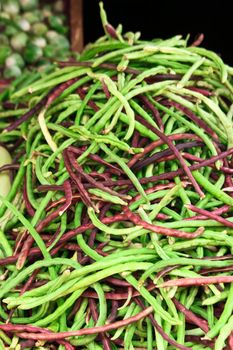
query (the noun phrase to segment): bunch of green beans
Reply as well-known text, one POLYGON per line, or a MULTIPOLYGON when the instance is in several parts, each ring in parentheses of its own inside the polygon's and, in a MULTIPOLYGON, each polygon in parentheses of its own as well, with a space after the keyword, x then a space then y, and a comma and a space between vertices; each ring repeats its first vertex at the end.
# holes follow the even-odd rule
POLYGON ((46 75, 18 78, 9 89, 0 95, 2 106, 0 112, 0 151, 8 151, 12 159, 11 163, 1 163, 0 171, 11 185, 7 190, 0 187, 0 349, 62 349, 117 350, 232 349, 233 277, 233 157, 233 93, 232 80, 233 70, 214 53, 198 46, 200 38, 192 44, 179 36, 164 40, 142 41, 137 33, 122 33, 122 27, 112 28, 100 3, 101 14, 105 35, 85 48, 78 61, 58 62, 57 67, 46 75))

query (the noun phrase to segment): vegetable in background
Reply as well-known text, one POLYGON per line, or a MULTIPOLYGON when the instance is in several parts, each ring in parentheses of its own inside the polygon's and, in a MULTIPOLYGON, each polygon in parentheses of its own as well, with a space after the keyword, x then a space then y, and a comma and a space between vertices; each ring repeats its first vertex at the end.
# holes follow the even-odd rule
MULTIPOLYGON (((0 194, 2 197, 6 197, 8 194, 11 188, 10 173, 10 172, 6 170, 7 171, 1 171, 0 174, 0 185, 1 183, 0 190, 0 194)), ((9 153, 4 147, 0 146, 0 167, 1 169, 4 165, 8 165, 12 163, 12 161, 11 157, 9 153)), ((2 204, 0 200, 0 207, 1 205, 2 204)))
POLYGON ((4 0, 1 6, 2 6, 3 11, 4 11, 10 15, 11 16, 13 16, 19 13, 20 12, 20 8, 18 0, 4 0))
POLYGON ((20 6, 21 6, 23 10, 28 11, 37 9, 39 5, 39 1, 37 0, 19 0, 20 6))
POLYGON ((68 29, 66 25, 66 18, 63 13, 63 8, 60 2, 54 2, 48 5, 37 0, 8 0, 0 4, 1 9, 0 20, 1 31, 0 36, 1 53, 0 62, 0 73, 3 77, 7 76, 16 77, 21 73, 22 65, 17 65, 13 68, 6 65, 6 61, 10 54, 20 53, 25 60, 26 68, 32 70, 37 67, 43 67, 45 58, 48 64, 53 64, 53 60, 65 60, 71 55, 70 50, 70 44, 67 37, 68 33, 68 29))

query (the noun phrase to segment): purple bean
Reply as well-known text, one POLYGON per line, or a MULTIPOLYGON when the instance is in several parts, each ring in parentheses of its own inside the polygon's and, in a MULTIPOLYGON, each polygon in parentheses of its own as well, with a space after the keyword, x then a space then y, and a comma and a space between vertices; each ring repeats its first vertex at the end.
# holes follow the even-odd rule
MULTIPOLYGON (((178 343, 167 335, 163 330, 162 328, 157 322, 152 314, 148 315, 148 316, 152 324, 160 335, 162 336, 164 340, 166 340, 169 344, 173 346, 177 349, 184 350, 191 350, 191 348, 190 348, 178 343)), ((143 303, 140 298, 135 298, 136 303, 144 309, 145 309, 145 307, 143 303)))
POLYGON ((207 131, 205 132, 213 138, 213 139, 218 141, 218 137, 216 133, 201 119, 196 115, 189 109, 174 101, 170 100, 164 105, 166 105, 172 107, 174 107, 182 112, 197 125, 205 131, 207 131))
POLYGON ((206 197, 205 196, 198 184, 194 178, 189 168, 185 162, 183 158, 179 152, 176 147, 172 142, 169 137, 168 137, 159 130, 154 127, 142 117, 136 114, 135 119, 145 126, 151 130, 160 138, 165 142, 175 155, 176 157, 179 161, 182 168, 188 177, 196 191, 200 196, 202 198, 206 197))
POLYGON ((209 330, 209 327, 207 321, 202 318, 198 316, 190 310, 189 310, 181 303, 174 297, 173 296, 172 300, 178 310, 184 314, 187 321, 188 322, 193 324, 197 326, 203 330, 206 334, 209 330))
POLYGON ((161 118, 160 114, 157 108, 151 103, 147 97, 143 95, 139 95, 138 97, 143 103, 145 107, 151 111, 156 121, 159 128, 163 133, 164 131, 164 127, 163 122, 161 118))
POLYGON ((39 101, 36 105, 22 116, 8 126, 5 130, 6 131, 11 131, 15 129, 24 122, 30 118, 34 115, 44 106, 47 108, 63 91, 73 84, 78 80, 78 78, 74 78, 74 79, 69 80, 51 89, 47 96, 46 96, 39 101))
POLYGON ((222 224, 227 227, 229 227, 233 228, 233 223, 223 218, 217 214, 213 212, 210 212, 204 209, 199 208, 191 204, 187 204, 186 207, 191 210, 197 213, 207 217, 221 223, 222 224))
MULTIPOLYGON (((144 318, 153 312, 153 308, 150 306, 137 314, 128 318, 115 322, 111 324, 106 324, 102 326, 98 326, 90 328, 84 328, 80 330, 64 332, 55 333, 38 327, 28 326, 15 325, 7 324, 0 324, 0 329, 5 330, 11 332, 16 332, 19 337, 26 339, 32 339, 50 341, 59 341, 71 336, 77 336, 93 334, 103 333, 110 330, 117 329, 120 327, 126 326, 136 322, 144 318)), ((189 348, 183 347, 182 350, 190 350, 189 348)))

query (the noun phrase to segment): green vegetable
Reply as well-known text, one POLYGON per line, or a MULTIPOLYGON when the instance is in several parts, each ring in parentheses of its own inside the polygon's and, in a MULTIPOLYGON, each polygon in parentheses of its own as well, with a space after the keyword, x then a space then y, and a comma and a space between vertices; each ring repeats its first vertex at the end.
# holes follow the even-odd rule
POLYGON ((38 8, 39 2, 39 0, 19 0, 20 5, 24 11, 25 10, 28 11, 33 10, 37 8, 38 8))
POLYGON ((38 67, 40 73, 51 65, 53 60, 66 60, 70 55, 70 42, 66 36, 68 29, 66 25, 66 17, 63 13, 63 3, 59 1, 53 4, 40 3, 39 0, 5 0, 1 6, 1 10, 0 21, 3 28, 0 34, 0 44, 1 48, 0 59, 0 71, 4 77, 15 77, 21 74, 20 70, 24 67, 26 63, 30 64, 29 71, 34 67, 38 67), (20 53, 24 61, 17 59, 18 62, 13 62, 10 53, 20 53), (9 58, 7 65, 4 66, 6 58, 9 58), (15 64, 15 68, 11 68, 11 64, 15 64))
POLYGON ((41 23, 34 23, 32 26, 32 30, 35 35, 41 36, 45 34, 46 34, 46 33, 48 30, 47 26, 45 25, 47 24, 41 23))
POLYGON ((47 30, 46 37, 50 43, 57 43, 57 44, 59 43, 58 38, 60 37, 58 33, 57 32, 53 30, 49 30, 48 32, 47 30))
POLYGON ((24 67, 24 62, 23 58, 20 54, 16 53, 14 53, 7 57, 7 58, 5 62, 5 66, 8 68, 12 67, 13 66, 18 66, 20 68, 24 67))
POLYGON ((53 16, 53 15, 49 17, 49 23, 51 28, 55 30, 55 31, 59 33, 64 34, 67 32, 67 28, 65 27, 64 27, 63 23, 63 19, 62 19, 57 16, 53 16))
POLYGON ((38 61, 38 59, 42 57, 43 52, 41 48, 35 45, 36 44, 29 43, 26 47, 24 53, 24 57, 26 62, 29 63, 33 63, 37 61, 38 61))
POLYGON ((57 12, 63 12, 64 10, 64 4, 62 0, 56 0, 54 4, 54 10, 57 12))
POLYGON ((6 46, 8 43, 8 39, 6 35, 2 34, 0 34, 0 43, 1 47, 4 46, 6 46))
POLYGON ((6 12, 1 11, 1 16, 0 17, 1 21, 4 19, 10 19, 10 15, 6 12))
POLYGON ((45 5, 42 12, 45 19, 46 18, 50 18, 48 17, 52 16, 52 9, 50 5, 45 5))
MULTIPOLYGON (((0 190, 0 194, 2 197, 6 197, 8 194, 11 188, 10 174, 9 171, 1 171, 0 174, 0 184, 1 182, 0 190)), ((0 168, 5 165, 7 165, 12 163, 12 159, 9 153, 4 147, 0 146, 0 168)), ((1 205, 1 200, 0 202, 0 207, 1 205)))
POLYGON ((44 48, 43 51, 44 56, 48 58, 52 58, 54 57, 54 53, 57 52, 57 48, 56 45, 47 44, 44 48))
POLYGON ((11 51, 11 49, 7 46, 3 46, 2 44, 0 52, 0 65, 3 65, 5 62, 6 58, 10 55, 11 51))
POLYGON ((15 15, 19 13, 20 9, 19 5, 18 0, 4 0, 2 7, 3 7, 3 11, 4 11, 10 15, 15 15))
POLYGON ((20 68, 21 67, 19 67, 15 65, 11 66, 10 66, 4 69, 4 73, 3 73, 5 78, 15 78, 20 76, 22 72, 20 68))
POLYGON ((39 37, 35 38, 32 42, 34 45, 39 47, 40 48, 45 48, 46 46, 46 40, 42 37, 39 37))
POLYGON ((64 36, 54 31, 48 31, 46 35, 47 41, 48 39, 50 49, 47 51, 50 51, 53 46, 54 48, 54 52, 58 55, 60 56, 61 54, 63 57, 64 52, 65 54, 69 48, 70 45, 68 39, 64 36))
POLYGON ((9 25, 6 25, 4 32, 6 36, 10 37, 15 35, 18 31, 18 30, 14 25, 13 27, 10 23, 9 25))
POLYGON ((17 25, 21 28, 22 31, 28 32, 30 30, 31 26, 29 21, 25 18, 20 17, 18 20, 16 20, 17 25))
POLYGON ((10 42, 13 49, 17 51, 22 51, 25 47, 29 39, 27 34, 23 32, 21 32, 16 34, 11 38, 10 42))
POLYGON ((27 20, 30 24, 33 24, 39 22, 41 19, 40 13, 36 12, 38 11, 35 11, 31 12, 27 12, 23 13, 22 17, 27 20))

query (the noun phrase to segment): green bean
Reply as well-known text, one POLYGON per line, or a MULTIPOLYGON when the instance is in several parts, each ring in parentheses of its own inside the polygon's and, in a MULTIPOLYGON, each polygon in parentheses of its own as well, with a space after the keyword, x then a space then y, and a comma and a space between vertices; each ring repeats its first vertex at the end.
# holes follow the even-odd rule
POLYGON ((91 79, 87 76, 86 76, 79 78, 78 81, 73 84, 63 91, 61 95, 56 99, 57 102, 61 101, 68 96, 69 96, 69 94, 75 91, 76 91, 76 89, 82 86, 86 83, 90 81, 91 79))
MULTIPOLYGON (((124 319, 125 319, 131 316, 133 312, 137 306, 136 304, 136 307, 134 303, 131 303, 129 306, 129 307, 124 317, 124 319)), ((122 333, 125 330, 123 329, 125 328, 121 327, 119 328, 118 328, 114 335, 113 334, 112 340, 114 340, 118 338, 119 338, 119 337, 122 333)))
POLYGON ((197 239, 190 240, 187 242, 177 242, 172 245, 168 245, 165 247, 164 248, 166 252, 173 251, 187 250, 192 249, 196 247, 216 246, 218 246, 225 245, 225 242, 221 241, 217 241, 213 239, 209 239, 195 238, 197 239))
POLYGON ((83 288, 72 293, 71 296, 66 299, 64 303, 63 303, 52 313, 51 313, 46 317, 35 322, 35 325, 42 327, 43 327, 49 324, 54 321, 59 317, 64 314, 64 313, 68 308, 72 306, 75 301, 79 298, 85 289, 86 288, 83 288))
POLYGON ((171 316, 171 315, 162 308, 156 299, 156 298, 151 295, 147 290, 147 289, 142 286, 141 287, 138 285, 138 281, 131 275, 125 277, 126 281, 130 283, 134 288, 140 292, 141 296, 143 296, 152 307, 156 310, 157 314, 161 316, 161 318, 173 325, 176 325, 180 323, 180 321, 171 316))
POLYGON ((2 341, 0 344, 2 346, 2 350, 4 350, 4 348, 5 350, 4 343, 9 345, 11 344, 11 340, 4 332, 0 331, 0 340, 2 341))
POLYGON ((88 300, 85 298, 84 298, 78 311, 75 315, 74 318, 74 323, 70 329, 70 330, 79 329, 80 329, 85 320, 84 318, 85 314, 85 310, 86 310, 88 304, 88 300), (82 319, 80 323, 80 320, 82 318, 84 319, 82 319))
POLYGON ((221 294, 212 296, 203 300, 202 305, 212 305, 220 301, 227 299, 229 292, 230 291, 223 291, 221 294))
POLYGON ((232 303, 233 297, 233 285, 231 285, 227 299, 225 304, 224 309, 220 317, 215 324, 210 330, 208 333, 207 333, 209 337, 212 338, 218 334, 224 325, 228 321, 230 316, 231 316, 233 308, 232 306, 233 302, 232 303))
POLYGON ((99 128, 100 130, 103 124, 104 126, 106 122, 117 109, 118 107, 119 109, 119 102, 118 102, 116 97, 111 97, 104 106, 100 110, 96 112, 92 118, 88 120, 87 124, 86 122, 86 127, 88 130, 95 124, 100 117, 102 117, 101 119, 101 123, 100 128, 95 126, 95 130, 97 133, 99 128))
MULTIPOLYGON (((215 267, 221 267, 230 265, 230 260, 226 262, 227 261, 221 261, 203 260, 184 258, 173 258, 169 260, 169 266, 172 266, 177 264, 180 265, 189 265, 196 266, 215 267)), ((153 267, 152 267, 143 274, 139 282, 141 285, 145 281, 147 277, 156 272, 157 272, 164 267, 166 267, 167 263, 166 261, 161 261, 156 263, 155 263, 153 267)))
POLYGON ((33 84, 30 85, 30 88, 27 86, 16 92, 12 95, 12 98, 15 99, 20 97, 27 93, 30 90, 31 93, 40 90, 47 88, 45 87, 50 87, 58 84, 73 78, 76 77, 83 75, 89 69, 79 69, 72 67, 66 67, 61 70, 58 70, 48 76, 46 76, 33 84))
MULTIPOLYGON (((149 201, 153 201, 154 200, 162 197, 166 195, 169 191, 170 190, 160 190, 162 191, 158 191, 151 193, 147 194, 149 201)), ((144 203, 143 198, 140 197, 140 198, 134 201, 129 207, 132 211, 136 209, 142 204, 144 203)))
MULTIPOLYGON (((209 202, 211 198, 212 200, 212 196, 209 192, 206 196, 206 198, 200 200, 197 204, 197 206, 201 208, 206 207, 207 207, 207 206, 209 202)), ((215 184, 216 188, 217 188, 221 189, 225 181, 225 176, 221 174, 219 177, 219 178, 215 184)))
POLYGON ((63 235, 66 230, 67 224, 67 215, 65 211, 62 216, 61 214, 60 228, 60 232, 59 233, 54 240, 47 249, 49 251, 51 251, 55 245, 59 242, 60 239, 63 235))
MULTIPOLYGON (((183 344, 184 344, 185 338, 185 315, 181 312, 179 312, 179 318, 181 322, 181 324, 177 326, 177 342, 183 344)), ((181 294, 180 298, 180 302, 184 305, 186 305, 187 291, 188 290, 184 290, 181 294)))
POLYGON ((23 108, 19 109, 12 111, 13 110, 7 111, 0 111, 0 118, 7 118, 13 116, 17 116, 23 114, 28 110, 26 109, 21 109, 23 108))
POLYGON ((214 305, 208 305, 207 308, 207 317, 208 323, 210 328, 212 328, 215 322, 215 319, 213 311, 214 311, 213 306, 214 305))
POLYGON ((52 258, 54 259, 50 259, 38 261, 33 264, 22 271, 16 276, 12 275, 11 279, 8 279, 8 284, 1 288, 0 294, 0 298, 1 298, 8 292, 27 277, 28 276, 35 270, 45 266, 50 266, 60 264, 60 265, 64 265, 65 264, 77 269, 79 268, 79 264, 72 260, 61 258, 52 258))
POLYGON ((126 135, 125 135, 124 139, 127 140, 131 137, 134 131, 135 123, 134 113, 129 104, 127 100, 118 90, 115 83, 106 75, 102 74, 99 75, 95 74, 90 76, 92 76, 92 77, 100 80, 105 82, 111 94, 117 98, 121 103, 124 107, 127 115, 129 119, 129 128, 126 135))
POLYGON ((43 241, 32 225, 16 208, 6 199, 2 197, 0 197, 1 201, 11 210, 14 215, 18 217, 18 218, 21 222, 27 229, 28 230, 40 249, 45 259, 49 259, 51 258, 49 253, 47 251, 45 245, 43 241))
MULTIPOLYGON (((165 348, 164 340, 161 334, 156 330, 155 331, 155 335, 157 348, 162 350, 166 349, 165 348)), ((156 312, 154 315, 154 317, 157 322, 159 326, 162 326, 162 321, 160 315, 159 316, 156 312)), ((159 304, 160 305, 161 305, 161 301, 158 297, 157 300, 159 304)), ((178 320, 178 317, 177 318, 178 320)))
MULTIPOLYGON (((71 115, 75 112, 79 110, 81 103, 81 101, 78 102, 80 103, 75 102, 77 103, 73 104, 59 114, 56 122, 59 123, 63 122, 67 117, 71 115)), ((50 114, 48 113, 47 113, 48 115, 50 114)))
POLYGON ((225 83, 227 80, 227 69, 220 57, 216 54, 210 51, 203 48, 197 47, 193 47, 189 48, 190 51, 195 53, 200 54, 210 59, 219 67, 221 71, 221 75, 222 83, 225 83))
POLYGON ((75 121, 75 125, 80 125, 80 120, 84 110, 86 107, 89 100, 93 95, 95 92, 101 85, 99 81, 97 81, 90 89, 83 100, 78 110, 77 111, 75 121))
POLYGON ((48 310, 49 304, 47 303, 45 303, 37 310, 36 311, 31 317, 12 317, 12 322, 16 323, 17 324, 32 324, 41 319, 45 314, 48 310))
POLYGON ((33 308, 42 304, 50 300, 55 300, 59 297, 61 297, 79 290, 99 281, 100 280, 113 274, 114 273, 119 273, 125 271, 134 271, 138 269, 146 269, 151 266, 151 263, 132 263, 125 264, 119 264, 118 266, 114 266, 95 273, 93 275, 87 276, 81 279, 68 281, 67 283, 55 291, 47 295, 41 297, 35 298, 29 298, 23 297, 21 302, 19 298, 15 301, 5 300, 6 301, 10 301, 9 307, 13 307, 20 303, 19 308, 24 310, 33 308))
POLYGON ((197 314, 201 316, 203 318, 207 320, 207 314, 205 310, 206 309, 204 309, 197 305, 193 305, 189 308, 192 309, 190 310, 197 314))
POLYGON ((173 314, 175 319, 179 319, 177 312, 177 311, 174 304, 167 293, 163 290, 161 288, 160 292, 162 297, 165 301, 171 314, 173 314))
POLYGON ((178 88, 182 88, 186 85, 188 81, 196 70, 204 63, 205 59, 203 56, 202 58, 194 63, 184 75, 180 81, 177 85, 178 88))
POLYGON ((127 202, 124 201, 120 198, 116 196, 108 194, 108 193, 103 191, 99 189, 89 189, 88 192, 97 196, 105 200, 106 201, 117 204, 123 205, 127 205, 127 202))
POLYGON ((173 210, 169 208, 164 207, 161 211, 165 214, 169 215, 170 216, 175 220, 179 220, 178 221, 182 219, 182 217, 177 213, 173 210))
POLYGON ((4 251, 6 256, 10 256, 13 255, 12 247, 11 246, 6 236, 2 230, 0 230, 0 247, 2 247, 3 251, 4 251))
POLYGON ((120 235, 129 234, 135 231, 136 230, 140 229, 140 226, 125 228, 115 229, 104 224, 98 219, 95 213, 93 208, 89 207, 91 208, 88 208, 88 214, 91 220, 95 227, 99 228, 102 231, 109 234, 116 235, 120 235))
POLYGON ((168 192, 155 207, 151 212, 149 215, 150 219, 153 220, 158 214, 163 207, 167 206, 176 194, 182 188, 182 184, 180 182, 179 184, 175 186, 169 191, 168 192))
POLYGON ((34 208, 35 209, 39 208, 38 207, 38 204, 36 200, 35 199, 33 191, 32 176, 32 170, 33 166, 32 163, 28 163, 27 167, 26 168, 26 186, 28 198, 30 202, 34 208))
POLYGON ((172 91, 174 91, 177 93, 185 94, 189 94, 189 91, 191 96, 194 96, 198 98, 204 102, 217 116, 222 124, 227 135, 228 139, 228 146, 230 149, 233 145, 232 134, 231 135, 232 129, 232 125, 227 118, 227 117, 221 110, 217 104, 216 104, 211 100, 207 98, 201 94, 196 92, 185 89, 182 89, 178 90, 173 88, 175 87, 172 87, 172 91))
MULTIPOLYGON (((158 241, 159 239, 157 234, 153 232, 151 234, 151 240, 153 244, 156 251, 156 252, 161 259, 166 260, 170 257, 166 254, 166 253, 161 246, 158 241)), ((144 208, 139 208, 138 211, 142 219, 146 221, 147 222, 151 223, 151 219, 150 218, 145 212, 143 209, 144 208)))
POLYGON ((43 160, 41 156, 39 156, 36 158, 35 171, 36 175, 40 183, 40 184, 45 185, 49 185, 50 183, 43 175, 41 169, 42 171, 42 160, 43 160))
MULTIPOLYGON (((156 135, 150 130, 144 126, 140 123, 136 121, 135 124, 135 129, 139 131, 142 135, 143 136, 150 138, 153 142, 154 141, 158 139, 157 135, 156 135)), ((129 124, 129 122, 127 116, 123 113, 121 113, 119 119, 124 122, 124 123, 129 124)))
POLYGON ((65 141, 60 145, 56 151, 51 154, 49 158, 47 158, 47 159, 43 165, 41 170, 42 174, 46 177, 45 175, 47 174, 49 168, 53 163, 58 155, 62 153, 63 150, 71 145, 76 141, 72 138, 65 141))
POLYGON ((154 118, 151 118, 149 114, 145 112, 145 110, 137 103, 132 99, 131 101, 130 99, 130 104, 135 111, 142 116, 152 125, 156 128, 157 128, 157 125, 153 119, 154 118))
MULTIPOLYGON (((86 243, 82 235, 78 235, 77 238, 77 242, 86 255, 97 261, 101 260, 102 257, 94 250, 90 247, 86 243)), ((81 221, 81 216, 83 208, 83 203, 79 203, 76 208, 75 212, 75 216, 74 220, 75 226, 76 226, 80 225, 81 221)))
POLYGON ((97 59, 95 61, 92 66, 95 67, 96 67, 102 63, 111 59, 114 57, 125 54, 129 52, 135 51, 139 49, 143 49, 144 45, 137 45, 134 47, 128 47, 121 49, 108 53, 97 59))
MULTIPOLYGON (((178 185, 176 186, 180 185, 180 187, 178 193, 184 205, 184 206, 191 203, 190 199, 187 194, 185 190, 182 185, 182 183, 179 177, 175 177, 175 183, 178 185)), ((174 163, 171 169, 175 171, 178 167, 177 164, 174 163)), ((192 211, 187 208, 186 207, 188 215, 188 216, 192 216, 192 211)))
POLYGON ((225 144, 227 140, 227 139, 226 135, 223 130, 222 130, 220 125, 218 125, 211 121, 211 114, 205 111, 198 105, 196 107, 198 113, 203 120, 209 125, 210 125, 214 132, 219 135, 224 142, 225 144))
MULTIPOLYGON (((111 272, 111 268, 114 272, 114 270, 122 269, 127 271, 127 266, 129 266, 129 271, 132 265, 133 271, 136 267, 137 263, 132 262, 134 261, 138 261, 138 268, 142 267, 143 269, 151 265, 151 263, 140 263, 140 260, 145 259, 146 261, 146 257, 140 256, 137 258, 132 256, 132 260, 127 258, 119 260, 123 262, 129 260, 128 264, 120 263, 119 266, 113 266, 117 260, 115 258, 115 262, 109 261, 107 265, 105 261, 103 265, 106 267, 95 274, 81 278, 79 277, 83 276, 90 271, 96 271, 96 267, 102 265, 100 261, 95 267, 91 266, 87 269, 85 268, 75 272, 77 274, 71 273, 67 279, 67 283, 63 285, 48 295, 41 295, 42 290, 44 292, 51 288, 56 280, 53 281, 48 285, 37 288, 37 294, 36 290, 32 292, 27 292, 22 296, 16 299, 12 298, 6 300, 9 301, 12 306, 20 304, 21 300, 25 308, 31 307, 30 303, 35 307, 43 303, 57 298, 70 293, 74 291, 79 288, 79 282, 81 286, 81 288, 83 283, 89 283, 89 279, 92 281, 96 279, 96 282, 103 275, 109 276, 107 275, 111 272), (39 296, 36 301, 35 295, 39 296)), ((79 268, 79 264, 72 262, 68 262, 69 259, 61 258, 56 258, 49 261, 43 261, 40 265, 38 261, 38 263, 34 264, 33 269, 29 270, 28 267, 26 272, 32 271, 39 266, 49 266, 53 265, 53 261, 60 264, 65 264, 74 267, 79 268)), ((18 276, 17 280, 15 279, 10 283, 15 285, 15 280, 17 281, 25 278, 25 274, 18 276)), ((9 289, 7 287, 6 291, 2 290, 0 296, 4 295, 9 289)))
POLYGON ((221 329, 218 337, 215 344, 215 350, 219 350, 223 349, 224 345, 225 345, 225 341, 231 333, 233 326, 233 316, 231 316, 228 321, 221 329))
POLYGON ((209 181, 199 172, 198 171, 194 171, 193 173, 194 177, 202 187, 206 189, 206 191, 212 194, 213 196, 221 201, 226 204, 232 205, 233 203, 233 201, 231 197, 221 190, 217 188, 209 181))
POLYGON ((147 317, 146 321, 147 325, 147 350, 153 350, 153 329, 150 321, 147 317))
POLYGON ((184 118, 177 113, 172 111, 166 107, 156 102, 155 103, 155 104, 158 109, 163 111, 167 113, 183 124, 185 125, 203 140, 206 145, 210 150, 212 154, 213 155, 217 155, 217 152, 212 142, 206 134, 199 128, 194 124, 184 118))
POLYGON ((135 187, 147 203, 149 201, 147 196, 143 188, 140 184, 138 180, 134 174, 129 168, 121 159, 120 157, 119 157, 110 150, 106 145, 102 144, 100 144, 101 149, 117 163, 127 175, 134 185, 135 187))

